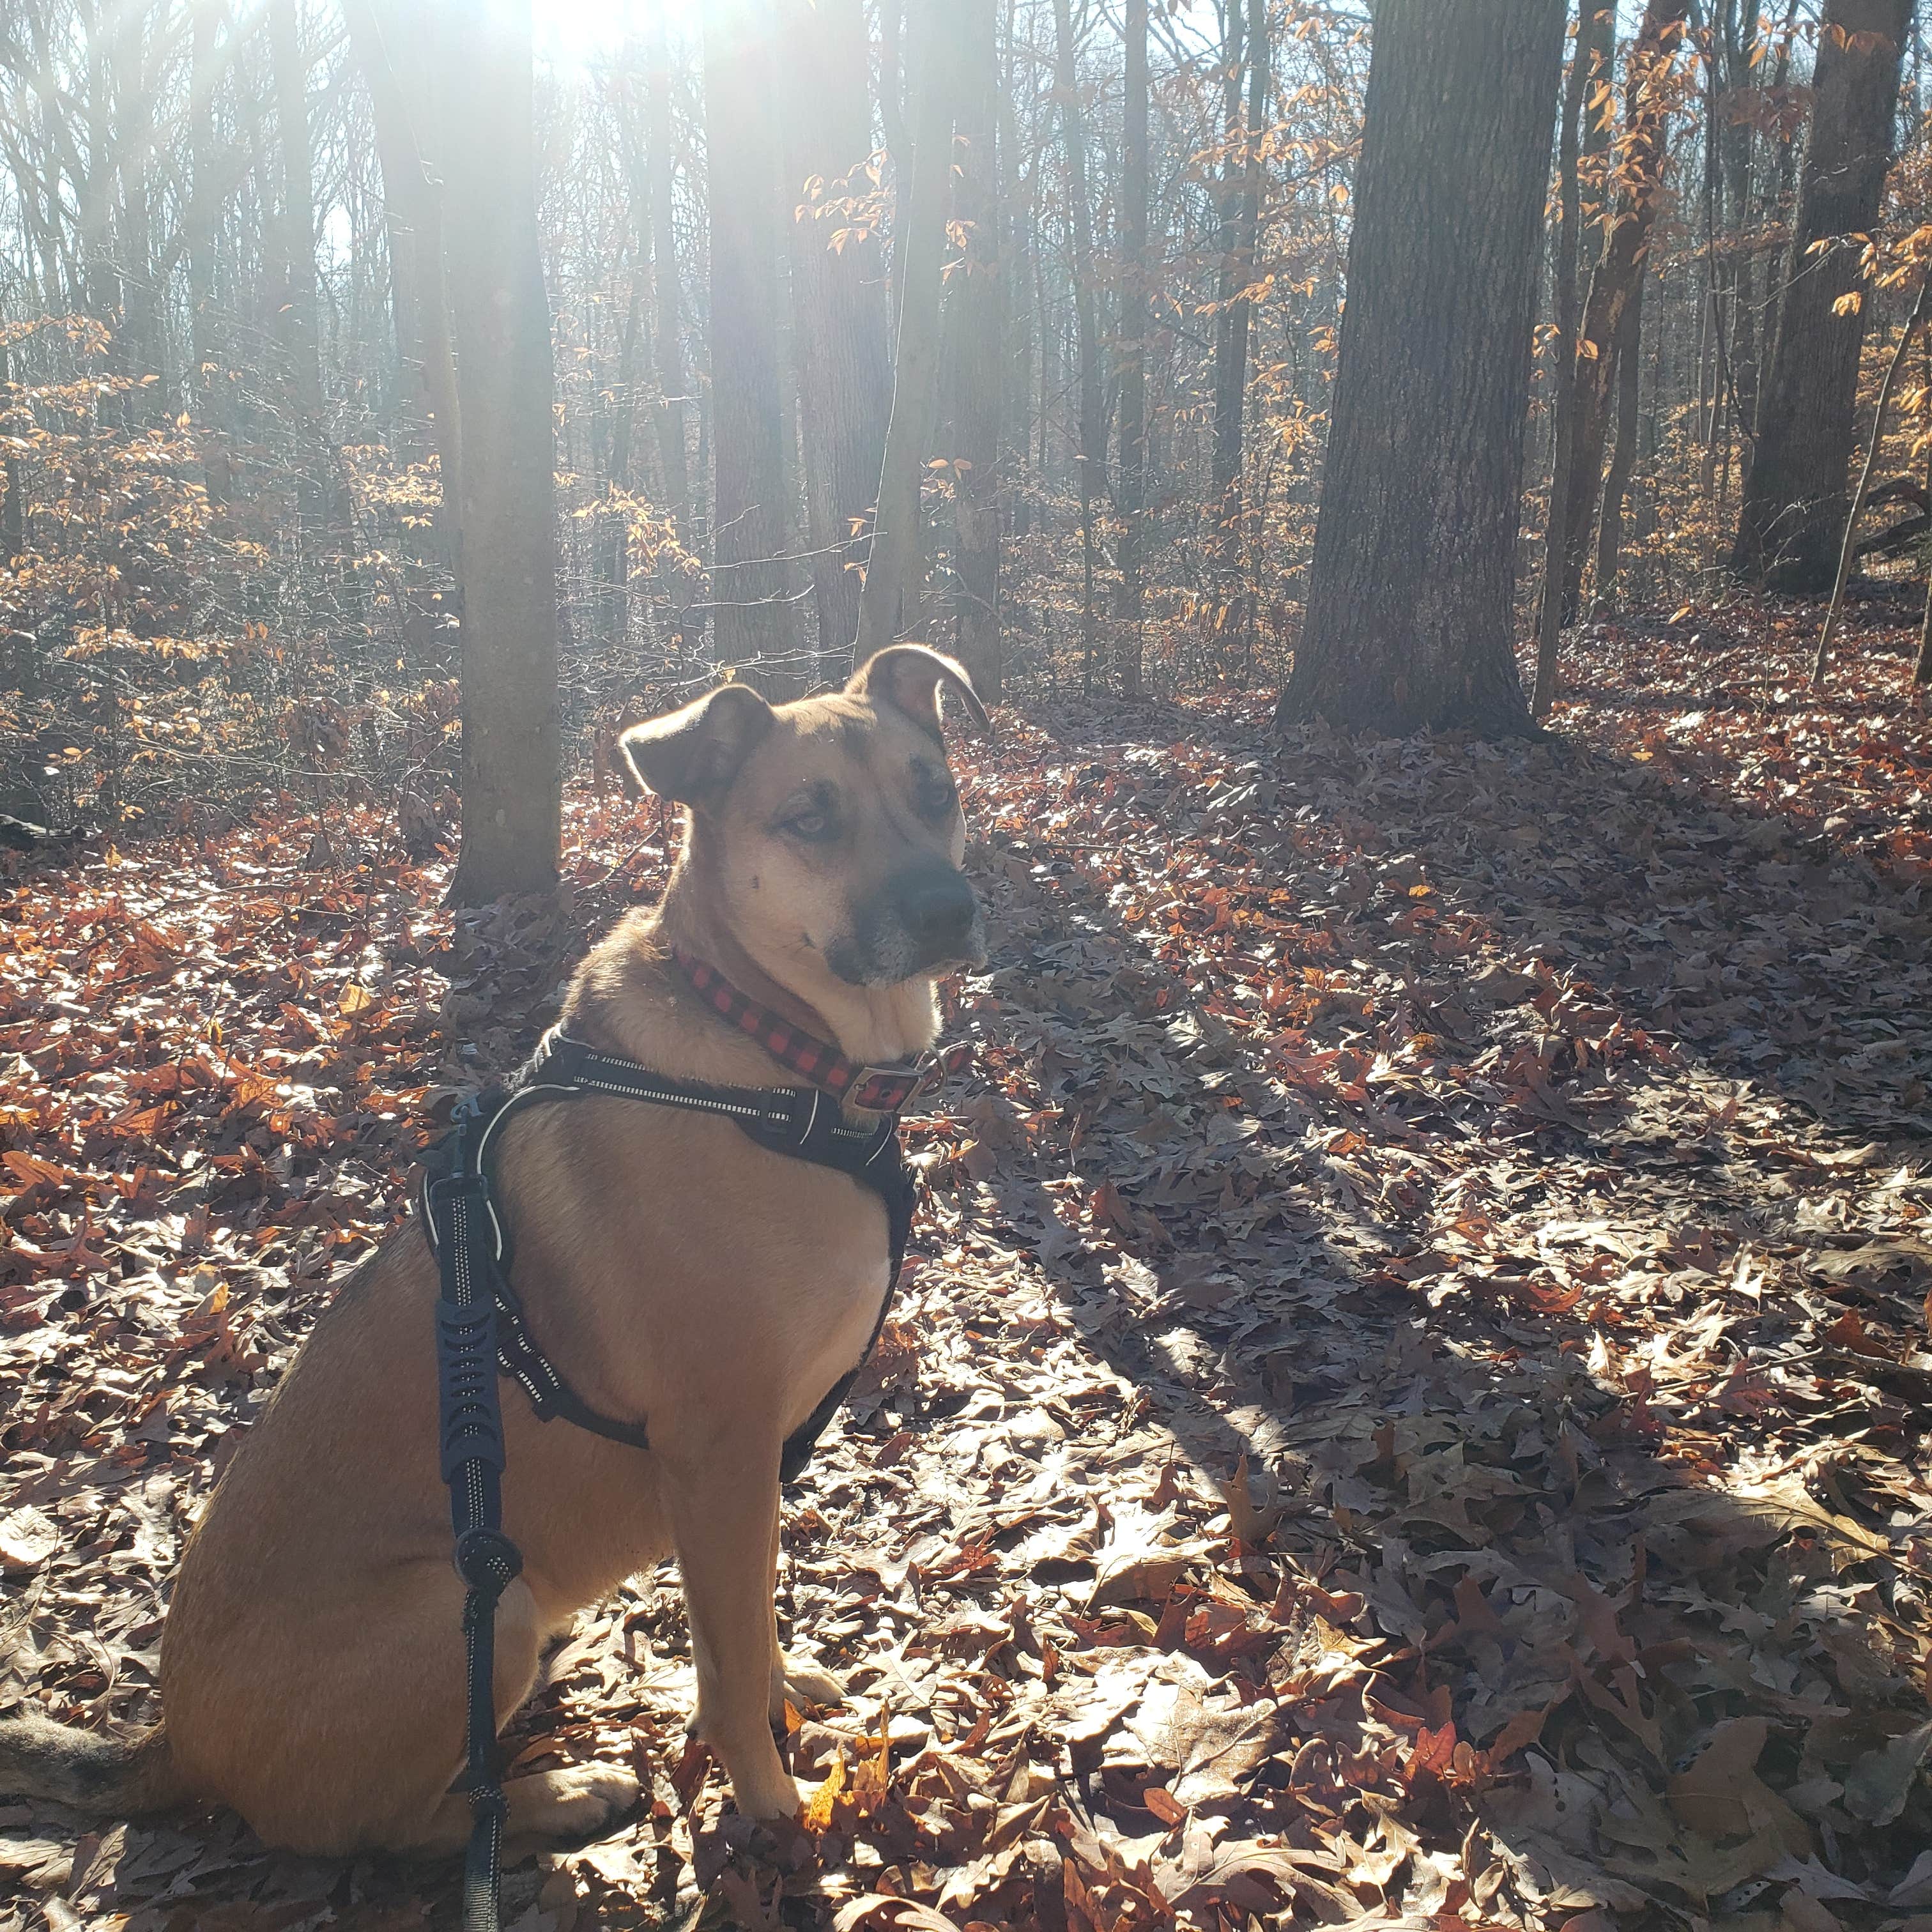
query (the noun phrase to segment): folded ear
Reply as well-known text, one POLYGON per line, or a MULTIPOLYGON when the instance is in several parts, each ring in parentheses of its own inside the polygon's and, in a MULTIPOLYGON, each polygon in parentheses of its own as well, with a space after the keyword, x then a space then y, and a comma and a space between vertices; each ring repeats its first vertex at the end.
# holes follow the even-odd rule
POLYGON ((716 806, 728 791, 745 760, 772 724, 772 712, 763 698, 746 685, 734 682, 724 685, 675 712, 634 725, 622 734, 620 742, 639 780, 657 796, 704 811, 716 806))
POLYGON ((937 737, 941 734, 938 694, 941 686, 957 695, 982 731, 991 734, 991 721, 963 666, 952 658, 921 644, 905 644, 890 646, 879 651, 856 670, 846 688, 850 694, 894 705, 937 737))

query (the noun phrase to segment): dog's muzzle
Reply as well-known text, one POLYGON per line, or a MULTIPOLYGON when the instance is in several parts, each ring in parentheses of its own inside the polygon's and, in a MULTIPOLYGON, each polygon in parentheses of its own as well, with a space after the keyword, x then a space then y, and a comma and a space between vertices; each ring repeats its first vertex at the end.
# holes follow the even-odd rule
POLYGON ((976 895, 964 874, 949 866, 928 864, 908 868, 895 875, 856 912, 851 934, 828 950, 827 962, 840 977, 854 985, 893 985, 939 967, 982 964, 986 956, 983 916, 976 895))

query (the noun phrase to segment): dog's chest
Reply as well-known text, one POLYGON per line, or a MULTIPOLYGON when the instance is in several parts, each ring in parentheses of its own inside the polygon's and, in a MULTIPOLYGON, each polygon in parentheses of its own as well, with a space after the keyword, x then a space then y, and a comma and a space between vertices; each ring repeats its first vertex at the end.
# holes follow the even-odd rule
POLYGON ((788 1434, 808 1415, 831 1385, 858 1363, 874 1329, 890 1283, 890 1262, 877 1209, 873 1208, 854 1226, 850 1220, 837 1229, 821 1229, 815 1240, 794 1247, 788 1280, 772 1311, 784 1363, 784 1428, 788 1434))

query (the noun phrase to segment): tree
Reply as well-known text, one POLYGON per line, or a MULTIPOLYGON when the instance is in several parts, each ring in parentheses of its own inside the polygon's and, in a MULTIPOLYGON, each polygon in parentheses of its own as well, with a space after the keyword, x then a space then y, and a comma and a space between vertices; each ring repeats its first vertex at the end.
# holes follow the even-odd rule
POLYGON ((1242 478, 1249 349, 1252 304, 1246 292, 1253 285, 1262 179, 1261 142, 1270 68, 1265 0, 1247 0, 1246 50, 1247 96, 1245 124, 1241 119, 1239 0, 1228 0, 1227 124, 1230 142, 1240 140, 1238 153, 1232 146, 1226 166, 1232 185, 1224 221, 1225 249, 1214 350, 1214 437, 1210 484, 1214 548, 1222 608, 1244 636, 1251 621, 1239 588, 1246 521, 1242 478))
POLYGON ((1867 316, 1860 278, 1862 239, 1876 220, 1889 161, 1902 52, 1912 0, 1826 0, 1814 76, 1814 104, 1754 454, 1745 479, 1731 567, 1767 587, 1802 595, 1828 590, 1847 508, 1846 471, 1856 443, 1856 381, 1867 316))
POLYGON ((1147 292, 1149 208, 1148 152, 1148 0, 1126 0, 1121 226, 1122 272, 1119 484, 1120 591, 1118 610, 1124 631, 1120 646, 1120 675, 1123 696, 1138 697, 1142 688, 1142 628, 1144 615, 1144 582, 1141 551, 1148 467, 1146 390, 1147 341, 1152 320, 1147 292))
POLYGON ((863 188, 871 143, 865 22, 860 0, 779 0, 787 204, 781 212, 790 230, 808 532, 820 651, 844 651, 856 634, 864 539, 880 478, 890 396, 882 245, 875 228, 862 223, 813 217, 809 186, 835 202, 863 188))
POLYGON ((290 369, 302 520, 313 529, 323 512, 325 493, 321 487, 322 392, 311 142, 308 113, 306 60, 302 44, 296 0, 274 0, 268 9, 268 38, 281 159, 281 251, 286 280, 286 299, 281 313, 284 350, 290 369))
POLYGON ((1536 674, 1532 709, 1540 718, 1555 697, 1558 639, 1564 587, 1564 552, 1561 506, 1568 501, 1575 447, 1575 416, 1580 386, 1577 366, 1577 257, 1582 218, 1579 169, 1585 98, 1615 34, 1615 0, 1580 0, 1576 40, 1564 93, 1558 159, 1560 202, 1554 304, 1556 311, 1554 439, 1550 516, 1545 536, 1544 578, 1540 598, 1536 674))
POLYGON ((1096 622, 1094 496, 1104 485, 1106 428, 1092 274, 1094 242, 1085 122, 1078 95, 1076 44, 1068 0, 1054 0, 1055 40, 1054 80, 1071 214, 1072 268, 1078 391, 1077 463, 1081 513, 1082 575, 1083 688, 1092 688, 1096 622))
POLYGON ((957 20, 952 0, 929 0, 917 14, 916 96, 909 190, 903 195, 898 315, 892 408, 882 462, 873 544, 862 593, 856 656, 861 663, 898 635, 902 614, 916 610, 922 542, 921 484, 936 422, 941 281, 952 158, 957 20))
POLYGON ((783 602, 786 532, 783 485, 783 402, 779 370, 775 184, 778 178, 775 72, 767 21, 752 0, 722 0, 704 15, 706 149, 710 223, 711 435, 713 471, 712 541, 716 654, 721 662, 740 665, 782 658, 792 641, 783 602))
POLYGON ((689 533, 691 512, 684 408, 688 387, 682 344, 682 302, 674 220, 675 156, 671 134, 670 68, 662 7, 650 10, 646 100, 645 153, 638 159, 649 178, 633 173, 630 188, 642 218, 649 222, 655 316, 654 346, 658 387, 658 439, 666 505, 681 535, 689 533))
POLYGON ((1461 725, 1492 732, 1523 729, 1528 715, 1513 658, 1512 596, 1538 246, 1563 46, 1563 0, 1382 0, 1376 21, 1334 408, 1303 637, 1279 714, 1286 721, 1318 714, 1343 727, 1395 732, 1461 725))
POLYGON ((460 482, 464 546, 462 628, 462 844, 450 896, 463 904, 554 887, 561 834, 551 328, 538 253, 532 120, 533 76, 530 0, 493 0, 480 12, 464 0, 440 0, 438 53, 446 96, 446 278, 458 357, 458 400, 464 438, 460 482))
POLYGON ((369 91, 390 244, 397 355, 434 438, 442 488, 436 523, 444 551, 460 585, 462 575, 461 473, 462 445, 455 355, 446 282, 442 184, 433 168, 436 120, 427 80, 430 63, 426 43, 435 28, 436 17, 421 0, 343 0, 352 50, 369 91))
POLYGON ((949 266, 945 317, 944 380, 953 486, 956 654, 966 666, 981 697, 989 702, 998 695, 1004 673, 998 604, 1001 530, 999 451, 1008 284, 996 140, 1000 88, 994 0, 961 0, 958 25, 962 58, 956 128, 952 223, 962 237, 960 256, 949 266))
POLYGON ((1688 0, 1648 0, 1637 38, 1630 51, 1625 76, 1623 130, 1618 148, 1615 211, 1606 230, 1602 251, 1592 272, 1579 334, 1572 440, 1561 522, 1564 566, 1562 622, 1574 621, 1602 483, 1619 346, 1624 341, 1624 324, 1646 270, 1652 232, 1664 194, 1671 80, 1683 38, 1688 0))

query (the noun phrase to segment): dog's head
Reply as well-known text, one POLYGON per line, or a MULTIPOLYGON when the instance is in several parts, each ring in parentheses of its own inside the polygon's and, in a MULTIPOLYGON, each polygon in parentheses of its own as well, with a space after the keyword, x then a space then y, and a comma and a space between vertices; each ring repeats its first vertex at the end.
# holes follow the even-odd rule
POLYGON ((877 652, 838 693, 773 706, 746 685, 728 683, 678 711, 632 728, 621 741, 638 778, 652 791, 688 808, 690 830, 680 884, 705 926, 724 934, 771 979, 825 1017, 856 1058, 885 1058, 924 1048, 938 1028, 932 982, 950 970, 984 962, 985 928, 978 898, 962 869, 966 830, 940 724, 942 690, 985 728, 988 716, 959 664, 922 646, 900 644, 877 652))

